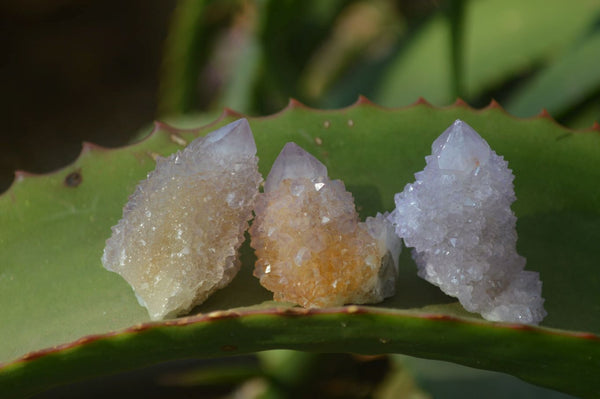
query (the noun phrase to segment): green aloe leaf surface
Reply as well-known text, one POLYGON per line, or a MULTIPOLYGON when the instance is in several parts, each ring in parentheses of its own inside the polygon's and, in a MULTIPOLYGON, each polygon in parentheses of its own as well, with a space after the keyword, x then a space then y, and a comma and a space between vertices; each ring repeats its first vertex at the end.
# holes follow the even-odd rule
POLYGON ((103 269, 100 260, 104 244, 135 186, 154 167, 154 156, 171 154, 191 140, 240 116, 228 111, 214 124, 185 132, 158 123, 149 138, 128 147, 109 150, 86 144, 80 157, 71 165, 50 175, 36 176, 19 173, 13 186, 0 197, 0 359, 0 391, 7 396, 20 396, 79 379, 181 358, 223 356, 272 349, 291 349, 328 352, 393 353, 450 361, 473 367, 505 372, 536 384, 582 396, 600 396, 597 373, 600 368, 600 278, 598 273, 600 228, 600 131, 569 131, 546 117, 521 120, 511 117, 495 104, 478 111, 459 104, 448 108, 435 108, 423 102, 402 109, 379 108, 362 98, 354 106, 334 111, 311 110, 293 101, 283 112, 267 117, 249 119, 257 144, 261 171, 265 176, 285 142, 294 141, 325 163, 332 178, 342 179, 353 194, 362 217, 393 209, 393 195, 414 179, 413 174, 423 168, 433 140, 458 117, 478 130, 496 152, 504 156, 516 175, 515 188, 518 199, 512 206, 518 217, 519 252, 528 259, 527 269, 540 272, 548 315, 540 328, 489 322, 464 311, 456 302, 416 276, 416 268, 406 249, 401 256, 397 295, 378 305, 306 310, 270 301, 271 295, 251 276, 254 258, 247 243, 242 250, 243 268, 232 284, 214 295, 188 317, 152 324, 124 279, 103 269))

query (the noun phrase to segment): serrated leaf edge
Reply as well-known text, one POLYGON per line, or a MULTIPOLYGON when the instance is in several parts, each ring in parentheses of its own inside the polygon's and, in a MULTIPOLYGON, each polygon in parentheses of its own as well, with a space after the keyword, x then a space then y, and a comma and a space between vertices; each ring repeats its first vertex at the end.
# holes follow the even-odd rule
POLYGON ((471 111, 480 113, 494 109, 502 111, 507 116, 515 120, 531 121, 536 120, 546 120, 566 131, 579 134, 592 132, 600 134, 600 125, 596 120, 590 127, 582 129, 573 129, 559 123, 544 109, 537 115, 530 117, 522 118, 514 116, 507 111, 493 98, 487 106, 478 109, 471 106, 459 97, 452 105, 439 107, 431 104, 421 96, 412 104, 402 107, 389 108, 376 104, 363 95, 359 95, 356 101, 347 107, 335 109, 319 109, 310 107, 291 97, 285 108, 268 116, 249 116, 238 112, 229 108, 225 108, 219 117, 213 122, 201 127, 190 129, 180 129, 159 121, 155 121, 151 133, 141 140, 127 145, 113 148, 104 147, 90 142, 82 142, 82 149, 76 159, 70 164, 56 170, 45 173, 33 173, 21 170, 15 171, 15 178, 7 190, 0 194, 0 198, 9 194, 14 187, 25 179, 45 177, 56 175, 72 169, 74 165, 78 164, 87 153, 98 151, 105 151, 118 150, 133 147, 150 139, 158 134, 172 133, 194 133, 201 129, 206 130, 229 118, 268 119, 275 118, 292 110, 301 109, 317 113, 344 112, 358 107, 365 106, 375 107, 387 111, 393 111, 409 109, 413 107, 423 106, 435 109, 446 110, 458 108, 465 108, 471 111))

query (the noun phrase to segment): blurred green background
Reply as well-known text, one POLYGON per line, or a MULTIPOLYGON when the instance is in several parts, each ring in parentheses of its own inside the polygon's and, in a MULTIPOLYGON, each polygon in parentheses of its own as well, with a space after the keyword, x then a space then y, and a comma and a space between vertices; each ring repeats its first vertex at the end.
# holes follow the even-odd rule
MULTIPOLYGON (((515 116, 530 117, 545 109, 558 121, 572 128, 590 128, 600 117, 600 0, 437 0, 145 0, 4 0, 0 5, 3 34, 0 74, 2 125, 0 132, 0 193, 10 186, 16 169, 43 174, 67 165, 78 156, 83 140, 110 147, 126 144, 147 134, 153 120, 160 119, 179 127, 195 127, 215 120, 225 106, 249 115, 269 115, 282 109, 292 97, 314 108, 340 108, 354 103, 360 94, 385 107, 409 106, 421 97, 437 106, 450 106, 459 97, 474 107, 485 107, 493 98, 515 116)), ((126 389, 152 397, 186 396, 219 397, 270 397, 369 397, 392 398, 458 397, 524 397, 557 398, 566 396, 520 382, 516 378, 439 362, 422 361, 403 357, 359 358, 347 356, 319 357, 291 353, 284 356, 288 365, 298 365, 289 381, 269 365, 275 355, 243 358, 232 362, 170 365, 56 390, 40 397, 61 397, 94 392, 103 396, 126 389), (319 375, 304 372, 307 364, 323 366, 319 375), (271 392, 274 381, 283 384, 271 392), (301 384, 309 384, 310 389, 300 389, 301 384)))
POLYGON ((458 96, 474 107, 486 106, 493 98, 514 115, 524 117, 537 114, 544 108, 561 123, 574 128, 587 128, 600 118, 600 4, 599 0, 438 0, 181 0, 105 0, 4 0, 0 5, 4 55, 0 63, 1 111, 3 124, 0 135, 0 192, 9 187, 16 169, 40 174, 68 165, 78 154, 83 140, 109 147, 123 145, 147 130, 152 120, 161 118, 177 126, 196 126, 213 120, 226 107, 251 115, 267 115, 284 108, 291 96, 314 108, 337 108, 351 105, 361 93, 380 105, 393 107, 409 105, 421 97, 438 106, 451 105, 458 96))

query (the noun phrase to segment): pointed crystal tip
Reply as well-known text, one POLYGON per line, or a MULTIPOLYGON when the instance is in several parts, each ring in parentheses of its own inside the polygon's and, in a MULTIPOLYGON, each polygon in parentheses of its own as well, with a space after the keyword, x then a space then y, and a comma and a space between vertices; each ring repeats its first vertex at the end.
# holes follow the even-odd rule
POLYGON ((327 168, 320 161, 293 142, 288 142, 281 151, 274 163, 265 183, 265 192, 269 192, 275 190, 284 179, 303 178, 313 179, 321 177, 327 177, 327 168))
POLYGON ((241 118, 210 133, 204 137, 198 139, 191 143, 189 147, 195 152, 199 150, 206 151, 224 156, 233 155, 240 155, 244 154, 250 156, 256 154, 256 145, 249 125, 247 119, 241 118))
POLYGON ((478 166, 486 163, 490 157, 491 151, 488 143, 470 126, 458 118, 454 123, 441 134, 432 144, 432 153, 437 159, 439 168, 446 170, 453 170, 469 172, 478 166))

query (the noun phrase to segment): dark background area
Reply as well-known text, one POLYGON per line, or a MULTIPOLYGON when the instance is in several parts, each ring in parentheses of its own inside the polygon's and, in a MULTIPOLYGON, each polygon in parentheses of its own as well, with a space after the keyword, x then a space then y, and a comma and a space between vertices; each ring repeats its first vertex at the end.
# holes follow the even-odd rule
POLYGON ((77 1, 73 0, 29 1, 10 0, 1 2, 0 11, 3 56, 0 60, 0 85, 2 92, 0 107, 2 126, 0 130, 0 193, 12 183, 15 169, 35 173, 48 172, 68 164, 79 155, 82 141, 89 141, 104 146, 114 147, 127 143, 136 132, 145 127, 154 119, 161 57, 169 19, 175 4, 175 0, 119 1, 77 1))

